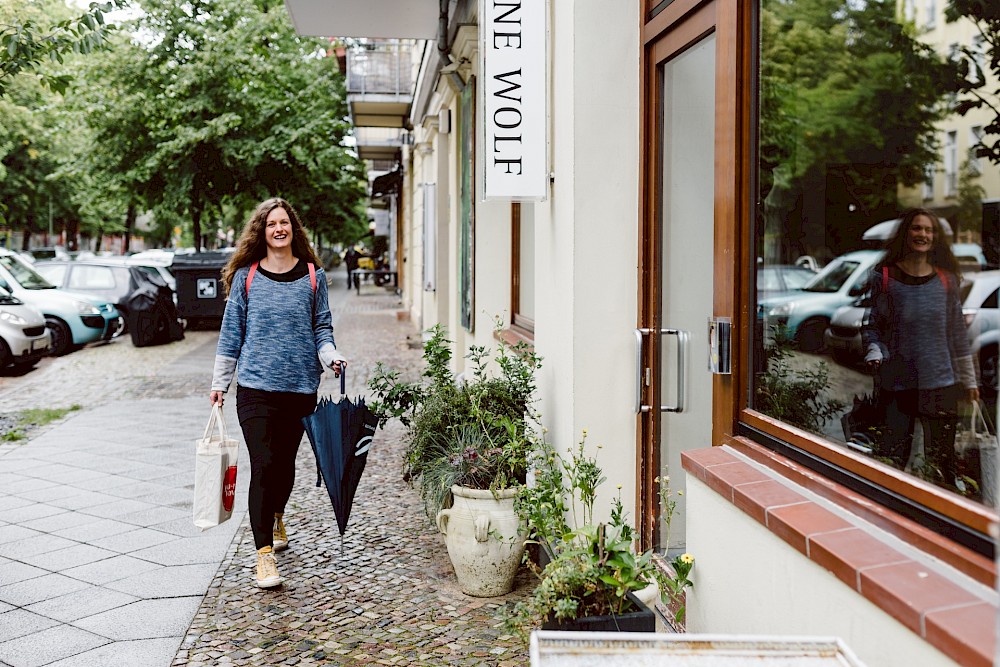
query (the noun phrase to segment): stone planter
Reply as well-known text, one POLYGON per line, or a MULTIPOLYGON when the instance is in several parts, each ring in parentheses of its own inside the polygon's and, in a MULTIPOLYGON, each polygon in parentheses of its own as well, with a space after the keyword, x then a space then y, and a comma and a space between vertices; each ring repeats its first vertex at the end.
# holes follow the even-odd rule
POLYGON ((464 593, 478 597, 493 597, 503 595, 511 591, 515 575, 524 551, 525 527, 513 510, 514 488, 497 491, 497 498, 491 491, 452 486, 453 507, 439 511, 436 519, 438 528, 446 537, 446 543, 459 585, 464 593))

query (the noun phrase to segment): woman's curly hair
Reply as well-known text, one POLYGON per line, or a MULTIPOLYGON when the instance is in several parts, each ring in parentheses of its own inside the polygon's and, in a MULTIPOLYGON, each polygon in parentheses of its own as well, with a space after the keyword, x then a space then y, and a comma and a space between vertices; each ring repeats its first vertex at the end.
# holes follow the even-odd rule
POLYGON ((292 253, 296 258, 312 263, 317 267, 321 266, 318 258, 311 246, 298 216, 294 209, 286 200, 279 198, 270 198, 260 203, 245 225, 236 246, 235 252, 222 270, 222 280, 225 293, 229 293, 233 277, 238 269, 263 259, 267 254, 265 229, 268 215, 277 208, 282 208, 287 214, 292 226, 292 253))

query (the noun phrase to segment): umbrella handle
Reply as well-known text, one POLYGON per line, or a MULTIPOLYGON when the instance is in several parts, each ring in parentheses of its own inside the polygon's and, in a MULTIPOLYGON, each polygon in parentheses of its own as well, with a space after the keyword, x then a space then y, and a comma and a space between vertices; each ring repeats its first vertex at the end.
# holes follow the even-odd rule
POLYGON ((346 395, 346 368, 342 364, 340 375, 340 392, 342 396, 346 395))

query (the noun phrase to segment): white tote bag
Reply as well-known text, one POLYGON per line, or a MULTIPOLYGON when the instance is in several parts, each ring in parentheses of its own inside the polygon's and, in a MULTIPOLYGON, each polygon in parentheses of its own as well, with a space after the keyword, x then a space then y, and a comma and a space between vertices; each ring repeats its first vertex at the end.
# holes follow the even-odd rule
POLYGON ((221 405, 215 404, 213 408, 203 437, 196 442, 196 462, 193 511, 194 526, 204 530, 218 525, 231 517, 234 504, 238 453, 238 441, 228 437, 221 405))

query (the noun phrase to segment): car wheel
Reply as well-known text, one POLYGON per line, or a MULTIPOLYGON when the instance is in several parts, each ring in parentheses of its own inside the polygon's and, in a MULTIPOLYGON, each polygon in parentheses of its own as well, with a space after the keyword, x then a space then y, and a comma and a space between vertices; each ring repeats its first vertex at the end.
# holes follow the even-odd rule
POLYGON ((857 361, 857 357, 848 350, 838 348, 833 350, 832 353, 834 360, 844 366, 853 366, 857 361))
POLYGON ((998 391, 998 365, 1000 363, 1000 359, 998 359, 998 347, 990 347, 980 351, 980 378, 983 390, 995 396, 998 391))
POLYGON ((799 349, 806 352, 822 352, 824 348, 824 337, 826 329, 828 325, 827 321, 820 318, 813 318, 806 321, 799 326, 796 337, 799 349))
POLYGON ((9 347, 4 340, 0 339, 0 371, 12 363, 13 359, 13 356, 9 347))
POLYGON ((72 340, 71 333, 68 326, 62 321, 53 317, 46 317, 46 325, 50 332, 51 341, 50 352, 51 356, 60 356, 68 352, 72 346, 72 340))

